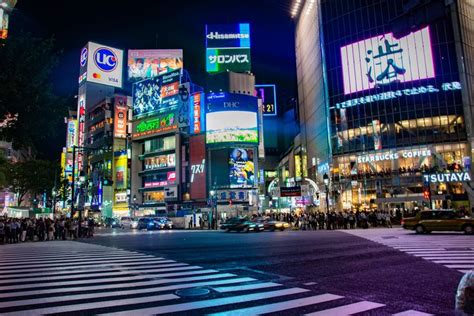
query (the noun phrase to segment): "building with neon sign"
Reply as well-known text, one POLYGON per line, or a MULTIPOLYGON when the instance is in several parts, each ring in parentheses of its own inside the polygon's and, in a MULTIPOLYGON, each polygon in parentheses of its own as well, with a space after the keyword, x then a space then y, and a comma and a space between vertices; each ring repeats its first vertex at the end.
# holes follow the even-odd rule
POLYGON ((296 46, 299 108, 301 129, 299 145, 307 155, 309 174, 324 188, 322 179, 325 173, 330 177, 330 204, 339 210, 386 209, 429 206, 423 195, 424 189, 430 188, 434 207, 464 207, 468 209, 474 205, 474 194, 468 181, 427 183, 423 175, 450 172, 471 172, 474 127, 472 122, 474 49, 467 42, 472 35, 473 23, 466 13, 472 10, 472 4, 467 0, 415 2, 411 7, 400 1, 383 0, 371 5, 363 1, 354 1, 338 7, 336 1, 324 0, 294 1, 292 15, 296 23, 296 46))

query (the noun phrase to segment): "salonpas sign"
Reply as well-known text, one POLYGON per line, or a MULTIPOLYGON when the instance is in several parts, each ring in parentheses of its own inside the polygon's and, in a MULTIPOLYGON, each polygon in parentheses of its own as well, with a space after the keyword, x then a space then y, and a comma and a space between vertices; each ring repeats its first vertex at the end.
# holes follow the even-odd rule
POLYGON ((450 172, 452 173, 447 173, 427 174, 423 175, 424 181, 424 182, 429 183, 438 183, 459 182, 470 182, 471 178, 468 172, 450 172))
POLYGON ((357 157, 357 162, 359 163, 374 162, 392 160, 397 160, 401 157, 402 158, 413 158, 430 157, 432 153, 431 154, 431 150, 426 149, 424 150, 409 150, 400 152, 386 152, 363 155, 357 157))

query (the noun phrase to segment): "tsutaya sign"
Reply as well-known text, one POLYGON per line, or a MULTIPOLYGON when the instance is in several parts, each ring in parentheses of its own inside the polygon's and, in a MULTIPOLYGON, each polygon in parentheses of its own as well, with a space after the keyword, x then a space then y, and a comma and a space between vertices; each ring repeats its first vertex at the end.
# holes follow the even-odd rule
POLYGON ((424 149, 422 150, 407 150, 400 153, 396 152, 384 152, 359 156, 357 158, 357 162, 359 163, 374 162, 392 160, 396 160, 400 158, 400 157, 405 158, 413 158, 430 157, 432 153, 430 149, 424 149))
POLYGON ((451 173, 429 174, 427 174, 423 175, 424 181, 425 182, 429 183, 448 182, 470 182, 471 178, 468 172, 451 172, 451 173))

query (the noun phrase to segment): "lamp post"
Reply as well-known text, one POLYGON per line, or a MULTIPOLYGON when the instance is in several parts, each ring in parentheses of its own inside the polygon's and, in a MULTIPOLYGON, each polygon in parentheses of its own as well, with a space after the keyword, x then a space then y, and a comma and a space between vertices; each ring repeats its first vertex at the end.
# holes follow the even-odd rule
POLYGON ((329 210, 329 178, 326 172, 323 176, 323 181, 325 186, 326 194, 326 199, 327 217, 327 227, 328 231, 330 229, 329 220, 329 215, 330 217, 329 210))
POLYGON ((136 217, 136 211, 137 207, 136 203, 137 199, 136 195, 133 195, 133 211, 134 209, 133 217, 136 217))
POLYGON ((216 191, 214 190, 212 190, 209 192, 211 196, 211 220, 212 226, 211 224, 212 229, 217 229, 217 208, 216 204, 217 200, 216 195, 216 191))

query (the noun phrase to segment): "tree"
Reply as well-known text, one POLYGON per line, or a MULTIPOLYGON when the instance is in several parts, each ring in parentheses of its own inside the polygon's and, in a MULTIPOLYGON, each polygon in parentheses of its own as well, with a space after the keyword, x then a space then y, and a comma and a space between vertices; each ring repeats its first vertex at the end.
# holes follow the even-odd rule
POLYGON ((54 50, 54 40, 37 38, 27 34, 9 37, 0 48, 0 121, 4 121, 5 117, 17 117, 6 124, 2 124, 0 133, 7 141, 12 141, 15 149, 24 148, 31 148, 37 153, 49 154, 44 146, 58 136, 58 132, 63 126, 62 120, 67 112, 66 100, 57 96, 53 93, 50 81, 53 69, 58 63, 59 52, 54 50))
POLYGON ((34 198, 39 194, 46 192, 49 194, 55 185, 55 179, 59 174, 60 169, 56 162, 52 162, 43 160, 29 160, 31 161, 20 162, 9 164, 7 171, 7 180, 10 190, 18 195, 18 205, 19 207, 24 200, 27 193, 31 193, 34 198))

